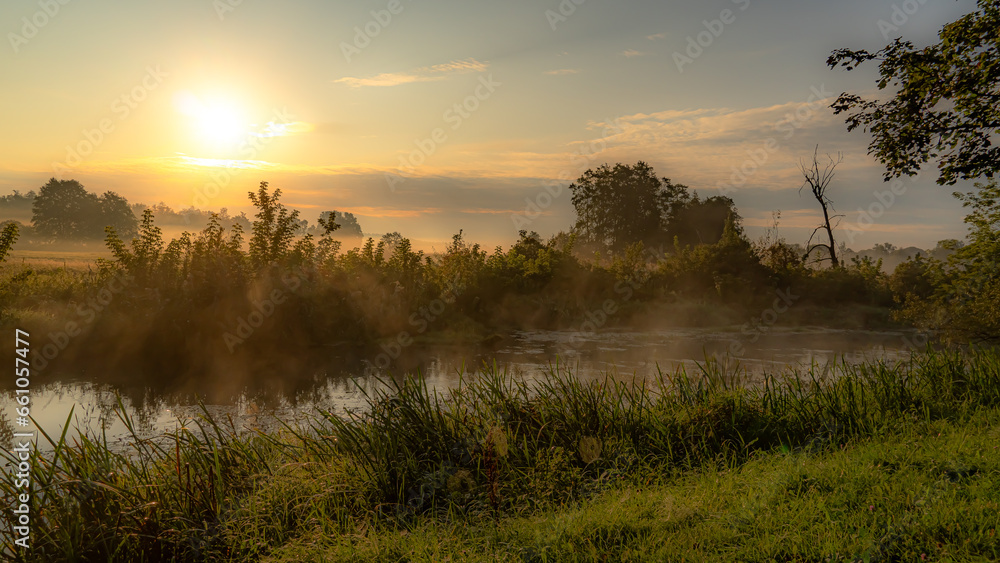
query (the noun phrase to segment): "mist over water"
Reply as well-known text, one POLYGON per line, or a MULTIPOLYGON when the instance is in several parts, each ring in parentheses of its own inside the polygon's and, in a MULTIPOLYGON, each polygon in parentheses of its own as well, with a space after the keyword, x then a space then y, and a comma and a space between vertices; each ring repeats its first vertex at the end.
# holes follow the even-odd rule
POLYGON ((364 352, 327 349, 312 352, 313 358, 291 357, 284 371, 272 364, 242 373, 221 371, 208 376, 169 380, 156 371, 136 365, 129 378, 127 366, 112 373, 100 368, 98 360, 92 366, 76 361, 70 367, 55 364, 36 385, 34 415, 38 426, 56 439, 72 409, 70 437, 80 428, 96 434, 105 431, 110 443, 121 443, 127 429, 114 413, 118 395, 143 434, 154 434, 173 428, 182 420, 199 416, 204 408, 221 419, 231 417, 236 429, 277 428, 276 420, 296 421, 320 408, 337 413, 362 409, 365 403, 359 389, 379 384, 379 380, 422 374, 431 389, 444 391, 459 384, 460 377, 471 377, 486 364, 493 364, 527 380, 539 377, 552 366, 568 370, 581 380, 602 379, 607 373, 620 380, 651 380, 659 370, 669 373, 681 368, 696 376, 707 361, 718 361, 745 386, 759 384, 765 375, 814 368, 826 371, 838 365, 882 358, 891 362, 908 359, 911 347, 905 333, 811 328, 775 328, 763 334, 747 335, 738 330, 698 329, 621 330, 586 333, 567 331, 514 331, 491 347, 428 346, 414 345, 402 349, 387 370, 376 367, 379 349, 364 352), (734 348, 742 350, 741 356, 731 355, 734 348))

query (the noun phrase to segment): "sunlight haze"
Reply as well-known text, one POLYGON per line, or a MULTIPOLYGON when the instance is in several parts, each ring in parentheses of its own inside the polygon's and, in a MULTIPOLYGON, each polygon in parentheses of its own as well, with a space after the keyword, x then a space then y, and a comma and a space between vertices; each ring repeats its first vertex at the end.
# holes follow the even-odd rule
MULTIPOLYGON (((373 1, 346 3, 209 0, 127 4, 96 0, 62 3, 50 18, 35 2, 7 2, 0 9, 9 42, 2 58, 5 79, 0 166, 0 192, 36 190, 51 177, 80 180, 92 192, 117 191, 131 202, 211 209, 250 210, 246 194, 264 180, 280 188, 311 223, 321 209, 355 212, 367 233, 398 231, 415 239, 445 241, 460 229, 482 243, 510 244, 525 223, 511 216, 534 212, 527 227, 546 236, 571 227, 574 215, 567 190, 537 214, 530 207, 553 179, 566 186, 585 170, 606 163, 646 161, 660 174, 708 196, 733 183, 737 168, 754 169, 731 193, 752 236, 770 224, 771 211, 782 210, 781 232, 792 242, 803 242, 818 218, 813 201, 796 193, 803 181, 798 166, 818 144, 821 154, 845 153, 831 196, 848 223, 883 190, 882 169, 867 153, 868 135, 848 132, 827 105, 844 90, 871 93, 875 67, 849 72, 827 69, 824 59, 838 47, 876 49, 898 35, 920 44, 933 40, 939 27, 974 8, 971 2, 924 3, 896 27, 892 1, 812 3, 723 0, 711 2, 543 2, 373 1), (776 141, 776 150, 761 152, 769 138, 776 141)), ((897 205, 851 245, 865 247, 881 242, 932 247, 938 239, 962 237, 961 205, 929 175, 915 181, 897 205)))

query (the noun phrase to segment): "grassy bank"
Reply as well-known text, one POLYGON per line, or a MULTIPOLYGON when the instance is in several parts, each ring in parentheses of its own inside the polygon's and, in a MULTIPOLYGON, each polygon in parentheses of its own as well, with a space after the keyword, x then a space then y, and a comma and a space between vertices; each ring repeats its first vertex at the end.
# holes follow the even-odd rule
MULTIPOLYGON (((912 560, 995 556, 998 456, 996 423, 1000 418, 1000 355, 995 350, 919 355, 906 364, 873 363, 843 367, 837 379, 820 372, 774 375, 760 388, 741 389, 711 363, 699 374, 664 374, 656 384, 641 386, 612 379, 583 385, 560 367, 535 384, 526 384, 493 367, 443 397, 430 393, 421 379, 406 379, 370 393, 368 411, 345 419, 321 412, 310 427, 269 434, 232 432, 231 422, 202 418, 166 438, 138 439, 128 452, 110 450, 102 438, 91 436, 71 445, 55 436, 55 464, 39 460, 31 471, 36 493, 32 551, 20 553, 28 561, 375 560, 685 560, 912 560)), ((13 476, 6 473, 0 486, 8 499, 13 492, 13 476)))
POLYGON ((708 469, 667 482, 652 477, 650 484, 620 486, 586 502, 492 522, 423 518, 397 529, 335 537, 310 532, 273 551, 267 561, 586 561, 950 561, 1000 559, 997 510, 1000 499, 999 413, 992 411, 959 423, 942 421, 919 428, 911 427, 890 438, 852 440, 842 448, 826 452, 769 452, 731 469, 708 469))

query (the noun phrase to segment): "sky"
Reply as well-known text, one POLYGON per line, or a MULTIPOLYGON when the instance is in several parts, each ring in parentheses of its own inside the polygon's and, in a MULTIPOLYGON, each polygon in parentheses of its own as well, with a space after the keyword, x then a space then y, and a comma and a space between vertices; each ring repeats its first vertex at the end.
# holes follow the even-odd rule
POLYGON ((850 72, 828 69, 825 58, 836 48, 877 50, 899 35, 919 46, 934 42, 941 26, 975 9, 975 1, 607 0, 368 0, 347 2, 236 0, 182 0, 128 3, 105 0, 12 0, 0 4, 0 28, 7 40, 0 50, 0 194, 37 189, 51 178, 79 180, 90 192, 116 191, 131 202, 251 212, 246 194, 265 180, 312 223, 323 210, 353 212, 367 234, 396 231, 437 251, 458 231, 488 247, 512 244, 521 228, 547 236, 571 227, 575 219, 568 185, 590 167, 645 161, 660 175, 706 196, 729 195, 738 206, 750 237, 760 236, 779 211, 778 232, 790 242, 804 243, 819 220, 818 205, 802 187, 800 163, 844 155, 828 193, 840 218, 839 239, 856 250, 882 242, 930 249, 938 240, 964 237, 963 209, 951 193, 972 185, 938 186, 934 168, 893 186, 883 181, 883 167, 866 153, 870 137, 862 131, 850 132, 828 106, 843 91, 878 97, 874 64, 850 72))

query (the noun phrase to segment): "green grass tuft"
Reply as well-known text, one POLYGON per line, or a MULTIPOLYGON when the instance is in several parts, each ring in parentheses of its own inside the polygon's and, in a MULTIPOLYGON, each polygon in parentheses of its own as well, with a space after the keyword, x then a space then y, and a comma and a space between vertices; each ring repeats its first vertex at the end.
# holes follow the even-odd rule
MULTIPOLYGON (((875 362, 838 366, 836 377, 819 370, 771 375, 758 387, 740 387, 713 362, 698 375, 679 370, 644 384, 612 379, 584 383, 558 365, 532 384, 492 365, 441 395, 419 377, 385 381, 368 392, 368 409, 345 417, 319 411, 311 424, 268 434, 237 431, 234 425, 206 414, 163 436, 141 437, 122 407, 118 413, 132 433, 128 451, 108 447, 105 436, 48 437, 54 453, 39 458, 32 470, 35 493, 31 552, 13 551, 8 534, 3 547, 25 561, 468 560, 573 561, 596 560, 901 560, 994 557, 999 462, 996 425, 1000 417, 1000 355, 995 349, 921 354, 904 363, 875 362)), ((0 481, 6 499, 16 491, 10 471, 0 481)))

